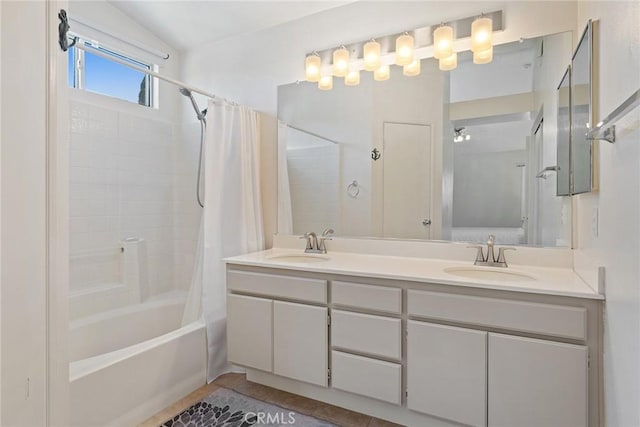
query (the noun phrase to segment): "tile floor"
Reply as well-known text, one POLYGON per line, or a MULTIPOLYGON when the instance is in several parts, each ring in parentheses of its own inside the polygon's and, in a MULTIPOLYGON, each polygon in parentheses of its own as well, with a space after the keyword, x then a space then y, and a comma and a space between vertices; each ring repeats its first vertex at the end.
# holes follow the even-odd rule
POLYGON ((244 374, 225 374, 212 383, 204 386, 145 421, 138 427, 157 427, 163 422, 181 412, 216 390, 221 387, 233 390, 239 393, 273 404, 345 427, 402 427, 396 424, 318 401, 251 382, 247 381, 244 374))

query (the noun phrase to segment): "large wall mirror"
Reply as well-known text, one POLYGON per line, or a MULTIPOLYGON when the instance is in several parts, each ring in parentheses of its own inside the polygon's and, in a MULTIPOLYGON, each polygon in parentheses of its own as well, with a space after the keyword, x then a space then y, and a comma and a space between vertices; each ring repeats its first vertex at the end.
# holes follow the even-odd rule
POLYGON ((370 73, 362 72, 360 85, 346 87, 341 79, 334 78, 333 91, 320 91, 314 83, 301 82, 280 86, 278 90, 279 148, 279 233, 296 234, 332 228, 341 236, 483 242, 493 233, 498 243, 543 246, 569 246, 571 239, 571 201, 559 189, 558 174, 560 166, 558 140, 558 127, 566 126, 560 113, 558 86, 571 59, 572 33, 567 32, 496 46, 491 64, 475 65, 470 52, 459 52, 457 69, 449 72, 439 71, 437 60, 425 59, 421 61, 421 75, 413 77, 402 76, 402 68, 393 66, 391 78, 386 81, 374 81, 370 73))

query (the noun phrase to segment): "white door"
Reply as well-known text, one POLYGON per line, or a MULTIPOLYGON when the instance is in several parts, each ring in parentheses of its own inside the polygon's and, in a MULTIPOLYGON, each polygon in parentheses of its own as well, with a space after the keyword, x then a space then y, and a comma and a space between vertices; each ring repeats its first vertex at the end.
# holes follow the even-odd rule
POLYGON ((407 347, 407 407, 412 410, 432 415, 472 426, 486 426, 486 407, 487 403, 486 388, 487 332, 459 328, 409 320, 408 324, 407 347))
POLYGON ((382 155, 383 167, 383 237, 428 239, 430 235, 431 214, 430 210, 431 188, 431 126, 423 125, 392 123, 385 122, 383 132, 383 151, 382 155))
POLYGON ((286 377, 301 381, 323 386, 328 386, 328 309, 324 307, 319 307, 300 304, 275 301, 274 306, 273 328, 274 332, 274 373, 286 377))
POLYGON ((254 368, 268 372, 272 372, 272 357, 273 353, 272 342, 273 338, 272 329, 272 322, 273 300, 230 294, 227 297, 227 336, 228 358, 229 362, 242 366, 254 368))
POLYGON ((490 333, 488 351, 488 422, 490 427, 506 426, 535 427, 578 427, 587 425, 587 348, 583 346, 490 333))

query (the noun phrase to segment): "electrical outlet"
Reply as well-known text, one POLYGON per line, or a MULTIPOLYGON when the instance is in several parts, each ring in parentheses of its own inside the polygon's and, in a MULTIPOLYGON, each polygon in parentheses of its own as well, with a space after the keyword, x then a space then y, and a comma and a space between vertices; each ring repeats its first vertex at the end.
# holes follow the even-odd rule
POLYGON ((592 236, 597 239, 599 232, 599 212, 598 207, 593 207, 592 212, 592 222, 591 226, 592 232, 592 236))

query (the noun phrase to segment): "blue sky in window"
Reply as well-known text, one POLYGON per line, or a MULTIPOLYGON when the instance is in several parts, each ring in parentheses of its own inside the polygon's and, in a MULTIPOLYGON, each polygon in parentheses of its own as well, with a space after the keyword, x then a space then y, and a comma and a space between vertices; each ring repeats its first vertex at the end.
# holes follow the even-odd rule
MULTIPOLYGON (((98 56, 89 52, 85 52, 85 89, 89 91, 118 98, 129 101, 134 103, 138 103, 138 96, 140 89, 140 85, 145 75, 120 64, 98 56)), ((69 53, 69 86, 73 88, 73 54, 69 53)))

